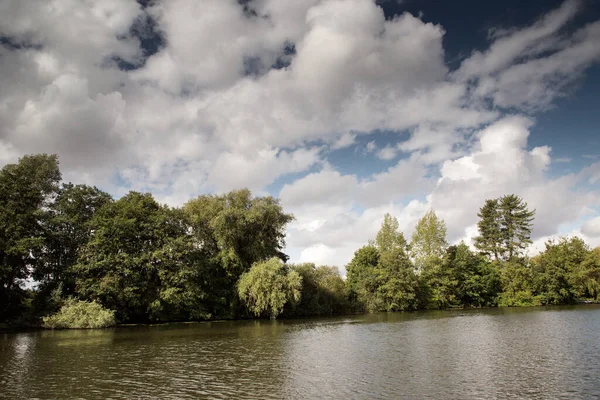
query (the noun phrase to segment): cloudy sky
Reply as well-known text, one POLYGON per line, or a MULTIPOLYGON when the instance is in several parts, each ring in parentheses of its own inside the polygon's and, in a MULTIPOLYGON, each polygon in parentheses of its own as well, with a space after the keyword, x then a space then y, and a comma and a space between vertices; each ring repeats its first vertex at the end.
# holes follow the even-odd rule
POLYGON ((256 195, 276 195, 297 220, 288 229, 288 252, 293 260, 345 266, 355 250, 375 235, 386 211, 395 215, 408 238, 419 218, 431 207, 447 222, 450 243, 476 235, 477 211, 486 199, 515 192, 537 210, 534 235, 536 246, 553 235, 580 234, 590 245, 600 245, 600 2, 596 0, 482 1, 402 0, 155 0, 5 0, 0 2, 0 166, 17 160, 23 153, 59 153, 64 180, 95 185, 118 197, 130 190, 151 191, 160 202, 179 206, 195 195, 249 187, 256 195))

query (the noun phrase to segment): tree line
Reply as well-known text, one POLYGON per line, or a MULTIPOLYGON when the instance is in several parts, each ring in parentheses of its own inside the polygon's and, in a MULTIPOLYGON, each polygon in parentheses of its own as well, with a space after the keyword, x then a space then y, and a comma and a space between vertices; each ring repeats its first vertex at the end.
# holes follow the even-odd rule
POLYGON ((448 246, 444 221, 430 210, 418 223, 409 243, 405 238, 395 217, 387 214, 375 239, 356 251, 343 280, 336 267, 289 263, 284 252, 286 227, 293 219, 273 197, 253 197, 247 189, 220 195, 200 195, 177 208, 160 205, 149 193, 130 192, 117 200, 95 187, 62 182, 57 156, 42 154, 25 156, 16 163, 4 166, 0 171, 0 320, 20 324, 39 324, 43 317, 49 327, 86 327, 119 322, 180 321, 228 318, 327 315, 348 313, 465 307, 515 306, 574 303, 581 300, 599 301, 600 285, 600 249, 591 250, 580 238, 566 238, 546 243, 546 250, 533 258, 527 256, 534 214, 515 194, 487 201, 479 212, 479 236, 474 239, 475 252, 466 243, 448 246), (86 313, 94 313, 94 320, 85 321, 86 313))

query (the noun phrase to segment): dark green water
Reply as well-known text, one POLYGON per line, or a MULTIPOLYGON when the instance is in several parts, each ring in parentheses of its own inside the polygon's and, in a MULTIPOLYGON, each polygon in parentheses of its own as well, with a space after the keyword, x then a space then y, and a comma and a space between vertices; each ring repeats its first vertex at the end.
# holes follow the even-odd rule
POLYGON ((315 398, 388 398, 483 399, 528 398, 600 398, 600 306, 579 306, 568 308, 541 308, 382 314, 343 318, 287 321, 245 321, 134 327, 92 331, 45 331, 0 334, 0 397, 13 399, 32 398, 138 399, 250 398, 254 399, 315 398))

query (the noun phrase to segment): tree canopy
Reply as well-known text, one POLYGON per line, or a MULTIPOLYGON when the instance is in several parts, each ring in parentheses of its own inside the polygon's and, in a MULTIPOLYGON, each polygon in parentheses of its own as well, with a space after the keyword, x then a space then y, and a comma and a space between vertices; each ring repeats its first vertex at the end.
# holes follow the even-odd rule
POLYGON ((254 196, 246 189, 218 195, 200 195, 178 208, 158 203, 151 194, 132 191, 116 200, 96 187, 62 182, 56 155, 28 155, 0 169, 0 322, 19 320, 25 323, 41 324, 44 315, 56 313, 54 318, 45 318, 49 326, 96 326, 117 322, 196 320, 220 318, 329 315, 353 312, 406 311, 420 309, 568 304, 584 301, 600 302, 600 248, 590 249, 580 237, 568 237, 548 241, 543 252, 530 258, 526 252, 531 241, 534 213, 520 197, 512 195, 486 200, 479 212, 479 234, 474 240, 475 251, 465 242, 448 245, 445 222, 431 209, 416 224, 409 246, 395 216, 386 213, 374 238, 357 250, 346 268, 345 280, 336 267, 311 263, 289 264, 285 249, 286 229, 294 216, 285 212, 277 198, 254 196))

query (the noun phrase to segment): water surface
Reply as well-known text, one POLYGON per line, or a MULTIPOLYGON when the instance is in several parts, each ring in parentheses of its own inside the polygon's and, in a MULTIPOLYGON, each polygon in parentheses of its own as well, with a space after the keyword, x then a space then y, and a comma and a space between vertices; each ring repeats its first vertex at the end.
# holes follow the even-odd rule
POLYGON ((0 398, 70 398, 93 399, 149 398, 166 399, 225 398, 269 399, 298 398, 462 399, 475 398, 495 399, 516 398, 546 399, 559 398, 600 398, 600 305, 571 307, 394 313, 337 318, 285 321, 245 321, 143 326, 91 331, 39 331, 23 333, 0 333, 0 398))

